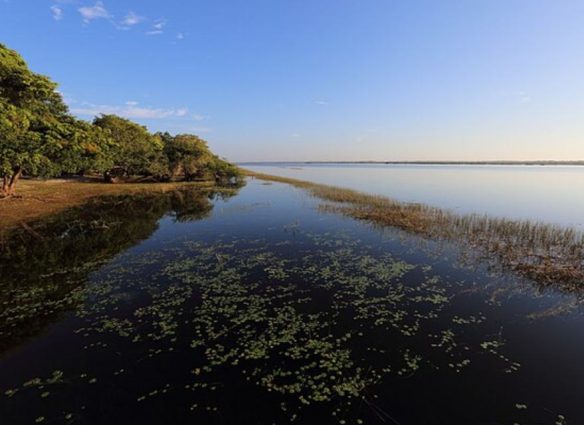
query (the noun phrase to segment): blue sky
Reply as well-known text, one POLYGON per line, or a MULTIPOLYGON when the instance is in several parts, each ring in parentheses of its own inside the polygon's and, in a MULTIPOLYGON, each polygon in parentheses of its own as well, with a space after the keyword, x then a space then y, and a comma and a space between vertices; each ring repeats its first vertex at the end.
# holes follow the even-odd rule
POLYGON ((191 132, 208 140, 212 149, 232 160, 389 160, 584 159, 584 1, 553 0, 461 0, 457 1, 325 0, 167 0, 163 1, 143 0, 0 0, 0 41, 21 53, 34 71, 47 74, 57 81, 72 111, 85 120, 99 113, 118 113, 148 126, 152 131, 191 132))

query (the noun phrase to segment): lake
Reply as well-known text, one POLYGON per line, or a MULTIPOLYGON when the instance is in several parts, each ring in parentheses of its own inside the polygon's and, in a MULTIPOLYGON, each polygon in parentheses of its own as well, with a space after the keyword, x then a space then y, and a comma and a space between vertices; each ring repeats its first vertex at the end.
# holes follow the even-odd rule
POLYGON ((581 229, 584 224, 584 166, 450 165, 408 165, 362 164, 246 163, 241 166, 262 173, 295 178, 383 195, 405 202, 423 203, 463 213, 474 213, 519 219, 527 219, 575 227, 581 229))
MULTIPOLYGON (((281 424, 584 424, 584 319, 578 294, 563 293, 502 272, 494 265, 474 261, 470 250, 358 221, 318 208, 322 202, 291 186, 251 179, 245 187, 235 190, 184 189, 169 193, 102 198, 6 234, 0 247, 0 423, 5 424, 281 424)), ((286 170, 301 179, 311 173, 329 175, 327 167, 306 167, 304 173, 286 170)), ((359 169, 348 167, 352 182, 358 184, 359 169)), ((462 183, 453 200, 469 187, 462 183)), ((418 178, 419 196, 425 187, 418 178)))

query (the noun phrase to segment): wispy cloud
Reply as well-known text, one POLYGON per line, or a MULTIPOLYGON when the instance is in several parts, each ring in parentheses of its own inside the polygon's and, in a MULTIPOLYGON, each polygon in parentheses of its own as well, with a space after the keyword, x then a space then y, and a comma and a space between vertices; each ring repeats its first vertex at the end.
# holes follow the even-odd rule
POLYGON ((179 40, 183 40, 185 37, 186 36, 182 33, 177 33, 176 38, 179 40))
POLYGON ((164 29, 167 23, 167 19, 159 19, 155 21, 155 22, 152 26, 151 30, 145 33, 148 35, 160 35, 164 33, 164 29))
POLYGON ((315 100, 315 103, 319 105, 328 105, 329 103, 328 101, 322 100, 315 100))
POLYGON ((92 20, 101 19, 110 19, 111 15, 104 6, 103 2, 99 1, 93 6, 88 6, 80 7, 78 10, 82 17, 84 22, 87 23, 91 22, 92 20))
POLYGON ((147 107, 140 106, 137 101, 128 101, 123 105, 98 105, 86 102, 71 107, 71 111, 76 114, 84 116, 96 116, 102 114, 113 114, 132 119, 154 119, 177 118, 188 118, 189 112, 188 108, 171 108, 171 109, 147 107))
POLYGON ((122 26, 129 27, 140 24, 141 23, 145 20, 145 17, 138 15, 137 14, 133 12, 129 12, 125 17, 121 23, 122 26))
POLYGON ((165 27, 167 23, 166 19, 159 19, 161 20, 157 20, 153 26, 154 29, 161 30, 165 27))
POLYGON ((56 5, 54 5, 50 7, 53 19, 58 21, 62 19, 63 19, 64 14, 63 13, 63 9, 60 7, 56 5))

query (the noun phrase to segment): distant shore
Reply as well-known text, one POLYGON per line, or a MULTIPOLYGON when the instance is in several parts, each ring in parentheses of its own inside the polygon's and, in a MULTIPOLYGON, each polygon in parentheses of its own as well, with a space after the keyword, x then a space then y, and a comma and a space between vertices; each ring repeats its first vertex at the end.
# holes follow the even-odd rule
POLYGON ((343 165, 358 164, 387 165, 503 165, 544 166, 584 166, 584 160, 566 161, 543 160, 523 161, 514 161, 494 160, 492 161, 261 161, 239 162, 238 165, 273 165, 296 164, 321 164, 325 165, 330 164, 339 164, 343 165))

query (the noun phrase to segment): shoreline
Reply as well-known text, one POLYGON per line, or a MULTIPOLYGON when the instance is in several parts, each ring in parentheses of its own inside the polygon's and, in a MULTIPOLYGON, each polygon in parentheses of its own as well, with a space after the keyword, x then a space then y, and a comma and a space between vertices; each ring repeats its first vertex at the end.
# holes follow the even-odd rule
POLYGON ((207 188, 215 187, 215 182, 175 182, 153 183, 146 182, 134 183, 123 183, 113 184, 95 181, 83 181, 75 179, 56 179, 42 180, 24 179, 19 182, 18 191, 14 197, 0 199, 0 232, 8 231, 32 221, 61 212, 69 208, 82 205, 91 199, 99 196, 118 195, 141 193, 161 193, 186 187, 207 188))
POLYGON ((503 268, 545 286, 558 286, 570 292, 582 291, 584 279, 584 234, 575 229, 537 222, 492 217, 476 214, 457 214, 451 211, 416 203, 407 203, 396 201, 384 196, 367 194, 359 191, 332 186, 291 178, 270 175, 242 169, 246 176, 262 180, 288 184, 308 191, 310 195, 328 202, 322 205, 322 209, 379 225, 397 228, 413 234, 433 239, 451 241, 478 253, 481 259, 495 261, 503 268))
MULTIPOLYGON (((476 214, 460 214, 447 210, 422 204, 400 202, 387 197, 302 180, 259 173, 241 168, 245 176, 267 181, 289 184, 307 191, 310 195, 325 201, 321 207, 325 211, 337 213, 379 225, 391 227, 431 239, 448 241, 471 247, 469 251, 478 253, 480 260, 495 261, 503 268, 545 286, 556 286, 569 291, 582 291, 584 279, 584 233, 575 229, 531 221, 500 218, 476 214)), ((210 189, 216 186, 214 182, 136 183, 109 184, 101 182, 57 179, 53 180, 25 180, 21 182, 18 196, 0 201, 0 234, 21 226, 26 227, 27 223, 83 204, 92 198, 102 196, 144 193, 162 193, 188 187, 210 189)))

